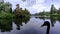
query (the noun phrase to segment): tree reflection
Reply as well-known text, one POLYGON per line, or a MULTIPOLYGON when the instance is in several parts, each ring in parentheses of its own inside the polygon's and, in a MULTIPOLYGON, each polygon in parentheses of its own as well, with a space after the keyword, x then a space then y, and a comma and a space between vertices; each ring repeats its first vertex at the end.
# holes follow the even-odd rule
MULTIPOLYGON (((9 32, 13 29, 12 24, 12 19, 0 19, 0 28, 1 32, 9 32)), ((27 22, 28 22, 30 18, 29 17, 27 18, 14 18, 13 20, 17 27, 17 28, 15 29, 20 30, 20 26, 23 26, 22 22, 23 23, 27 24, 27 22)))
POLYGON ((9 33, 12 29, 12 19, 0 19, 0 28, 1 32, 9 31, 9 33))
POLYGON ((43 19, 45 22, 45 19, 50 19, 50 21, 53 28, 55 26, 53 25, 57 22, 55 21, 59 21, 60 23, 60 16, 56 16, 50 15, 50 17, 49 18, 45 17, 47 18, 43 17, 39 17, 39 19, 43 19))
POLYGON ((13 20, 17 27, 17 28, 15 29, 20 30, 20 26, 23 26, 22 22, 23 23, 27 24, 30 18, 28 17, 26 18, 16 18, 13 20))
POLYGON ((39 17, 39 19, 41 19, 45 20, 45 17, 39 17))
POLYGON ((26 18, 22 19, 22 23, 23 21, 26 25, 30 19, 30 17, 24 17, 26 18))
POLYGON ((55 21, 59 21, 60 23, 60 16, 56 16, 56 17, 51 15, 50 18, 51 24, 53 28, 55 26, 53 25, 57 22, 55 21))
POLYGON ((50 19, 52 27, 54 27, 55 22, 56 24, 56 19, 54 17, 50 17, 50 19))
POLYGON ((16 24, 17 28, 17 30, 20 30, 20 26, 23 26, 22 21, 23 20, 19 18, 15 18, 17 19, 14 19, 14 23, 16 24))
POLYGON ((60 22, 60 16, 59 14, 58 18, 59 24, 60 22))

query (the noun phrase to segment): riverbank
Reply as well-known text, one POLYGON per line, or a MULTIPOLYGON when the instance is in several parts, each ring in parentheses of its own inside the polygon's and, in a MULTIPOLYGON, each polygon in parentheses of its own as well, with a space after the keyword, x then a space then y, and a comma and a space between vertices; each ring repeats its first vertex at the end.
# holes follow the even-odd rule
MULTIPOLYGON (((18 17, 14 15, 16 14, 5 12, 1 11, 3 12, 0 12, 0 19, 8 19, 15 18, 18 17)), ((30 17, 30 15, 23 15, 19 17, 24 17, 22 18, 26 17, 30 17)))
POLYGON ((37 16, 34 17, 38 18, 46 18, 50 19, 51 18, 56 19, 60 17, 60 15, 58 14, 50 14, 48 15, 37 16))

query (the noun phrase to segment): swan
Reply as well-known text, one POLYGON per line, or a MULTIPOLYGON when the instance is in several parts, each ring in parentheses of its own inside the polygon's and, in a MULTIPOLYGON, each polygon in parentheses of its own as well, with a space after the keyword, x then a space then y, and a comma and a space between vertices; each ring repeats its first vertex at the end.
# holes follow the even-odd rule
POLYGON ((48 21, 46 21, 42 24, 44 25, 40 25, 42 26, 40 27, 47 26, 46 34, 49 34, 50 26, 50 22, 48 21))

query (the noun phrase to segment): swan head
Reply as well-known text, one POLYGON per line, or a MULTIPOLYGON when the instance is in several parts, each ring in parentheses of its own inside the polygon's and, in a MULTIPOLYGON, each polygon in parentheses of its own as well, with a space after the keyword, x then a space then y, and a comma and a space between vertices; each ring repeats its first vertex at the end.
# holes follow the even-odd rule
POLYGON ((50 26, 50 22, 49 21, 45 21, 43 24, 42 26, 41 24, 41 27, 46 26, 50 26))

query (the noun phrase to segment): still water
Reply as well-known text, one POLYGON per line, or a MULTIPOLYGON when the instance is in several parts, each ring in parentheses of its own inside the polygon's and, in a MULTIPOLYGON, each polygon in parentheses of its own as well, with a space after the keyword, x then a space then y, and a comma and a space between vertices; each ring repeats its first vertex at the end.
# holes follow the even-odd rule
POLYGON ((48 26, 41 27, 42 24, 46 21, 48 21, 50 23, 50 27, 49 34, 60 34, 60 20, 56 19, 50 19, 52 18, 46 19, 48 18, 42 19, 44 18, 40 18, 30 17, 32 18, 19 19, 7 19, 9 20, 5 19, 0 19, 0 34, 46 34, 47 32, 46 33, 47 29, 48 26))

